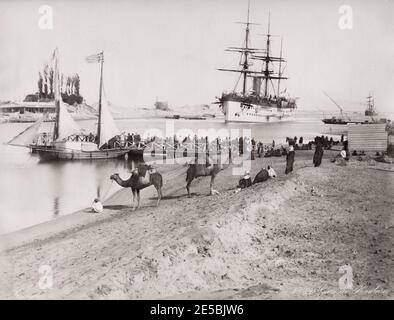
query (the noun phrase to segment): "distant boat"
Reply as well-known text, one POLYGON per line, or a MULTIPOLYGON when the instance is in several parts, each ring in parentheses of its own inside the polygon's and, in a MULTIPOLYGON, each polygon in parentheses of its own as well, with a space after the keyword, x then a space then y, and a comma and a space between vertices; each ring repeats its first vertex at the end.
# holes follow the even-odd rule
POLYGON ((374 104, 374 97, 370 95, 367 98, 367 107, 365 111, 365 116, 371 116, 369 117, 375 116, 379 115, 378 114, 375 109, 374 104))
POLYGON ((334 116, 330 118, 327 118, 321 120, 326 124, 332 124, 345 125, 349 123, 351 121, 347 121, 342 118, 338 118, 334 116))
POLYGON ((188 120, 206 120, 206 119, 205 117, 195 116, 186 116, 182 117, 183 119, 188 120))
POLYGON ((180 119, 181 118, 180 115, 167 115, 169 116, 165 116, 165 118, 170 119, 180 119))
MULTIPOLYGON (((88 62, 101 62, 101 67, 99 101, 99 112, 97 130, 97 136, 81 134, 81 130, 71 116, 63 102, 60 93, 60 86, 58 54, 57 48, 53 54, 54 66, 54 80, 55 102, 56 116, 54 126, 53 134, 47 135, 45 143, 38 143, 29 145, 33 152, 37 152, 41 160, 83 160, 106 159, 117 158, 123 156, 130 151, 128 148, 116 147, 114 142, 119 134, 119 132, 109 111, 102 103, 103 64, 104 58, 104 52, 88 57, 88 62)), ((32 139, 33 135, 37 133, 41 119, 35 123, 9 142, 9 144, 16 144, 23 143, 28 139, 32 139)))

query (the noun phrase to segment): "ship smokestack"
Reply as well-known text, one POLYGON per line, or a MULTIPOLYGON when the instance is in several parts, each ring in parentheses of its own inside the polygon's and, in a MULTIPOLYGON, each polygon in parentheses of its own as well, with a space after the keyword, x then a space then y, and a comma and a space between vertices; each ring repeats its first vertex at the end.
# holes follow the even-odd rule
POLYGON ((260 94, 261 82, 261 78, 257 77, 254 77, 253 80, 253 90, 256 95, 259 95, 260 94))

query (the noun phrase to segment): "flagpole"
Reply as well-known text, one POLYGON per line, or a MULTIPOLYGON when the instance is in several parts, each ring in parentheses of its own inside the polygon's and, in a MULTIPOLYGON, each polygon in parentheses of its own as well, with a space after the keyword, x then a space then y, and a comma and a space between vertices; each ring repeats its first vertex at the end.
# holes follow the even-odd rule
POLYGON ((97 142, 98 148, 100 145, 101 128, 102 116, 102 93, 103 75, 103 65, 104 55, 103 50, 100 54, 101 58, 101 65, 100 82, 99 101, 99 109, 98 107, 99 115, 98 119, 97 136, 97 142))
POLYGON ((61 94, 58 87, 59 85, 59 76, 58 55, 58 49, 56 48, 54 52, 55 65, 54 69, 54 77, 55 83, 54 87, 56 91, 55 94, 54 98, 55 106, 55 121, 53 137, 53 141, 57 140, 59 136, 60 115, 60 104, 61 94))

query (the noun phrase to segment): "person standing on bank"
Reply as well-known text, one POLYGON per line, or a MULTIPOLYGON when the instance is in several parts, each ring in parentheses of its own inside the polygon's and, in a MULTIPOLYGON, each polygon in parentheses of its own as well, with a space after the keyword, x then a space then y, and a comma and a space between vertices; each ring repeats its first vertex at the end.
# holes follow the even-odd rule
POLYGON ((324 153, 323 146, 322 142, 323 142, 321 138, 318 138, 314 155, 313 159, 313 163, 315 167, 321 166, 320 165, 322 160, 323 154, 324 153))
POLYGON ((286 167, 285 174, 291 173, 293 170, 293 166, 295 155, 294 147, 291 145, 290 144, 289 151, 286 157, 286 167))

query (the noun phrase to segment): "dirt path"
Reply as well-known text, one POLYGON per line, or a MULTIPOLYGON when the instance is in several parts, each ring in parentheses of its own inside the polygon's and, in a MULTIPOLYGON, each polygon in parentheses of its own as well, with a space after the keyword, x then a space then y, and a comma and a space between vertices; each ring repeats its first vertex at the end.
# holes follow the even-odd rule
POLYGON ((164 175, 164 198, 159 207, 155 207, 156 191, 152 188, 142 191, 142 209, 131 212, 130 207, 130 191, 123 190, 108 201, 104 213, 107 218, 12 249, 2 253, 2 278, 6 280, 8 286, 3 287, 2 297, 31 298, 160 298, 168 297, 219 298, 260 298, 393 297, 393 219, 392 215, 394 187, 393 178, 386 172, 366 169, 366 163, 354 162, 343 168, 325 160, 320 168, 311 167, 311 153, 297 153, 294 173, 290 176, 283 175, 285 158, 267 158, 254 160, 251 172, 253 177, 263 165, 272 164, 279 174, 278 178, 237 193, 233 190, 239 178, 231 174, 231 167, 220 173, 214 182, 221 195, 209 196, 209 178, 200 178, 192 183, 193 198, 187 198, 185 187, 185 167, 178 166, 164 175), (338 267, 348 264, 353 268, 354 289, 345 292, 338 289, 338 267), (42 291, 37 284, 40 278, 39 268, 42 264, 50 266, 53 272, 53 288, 42 291))

